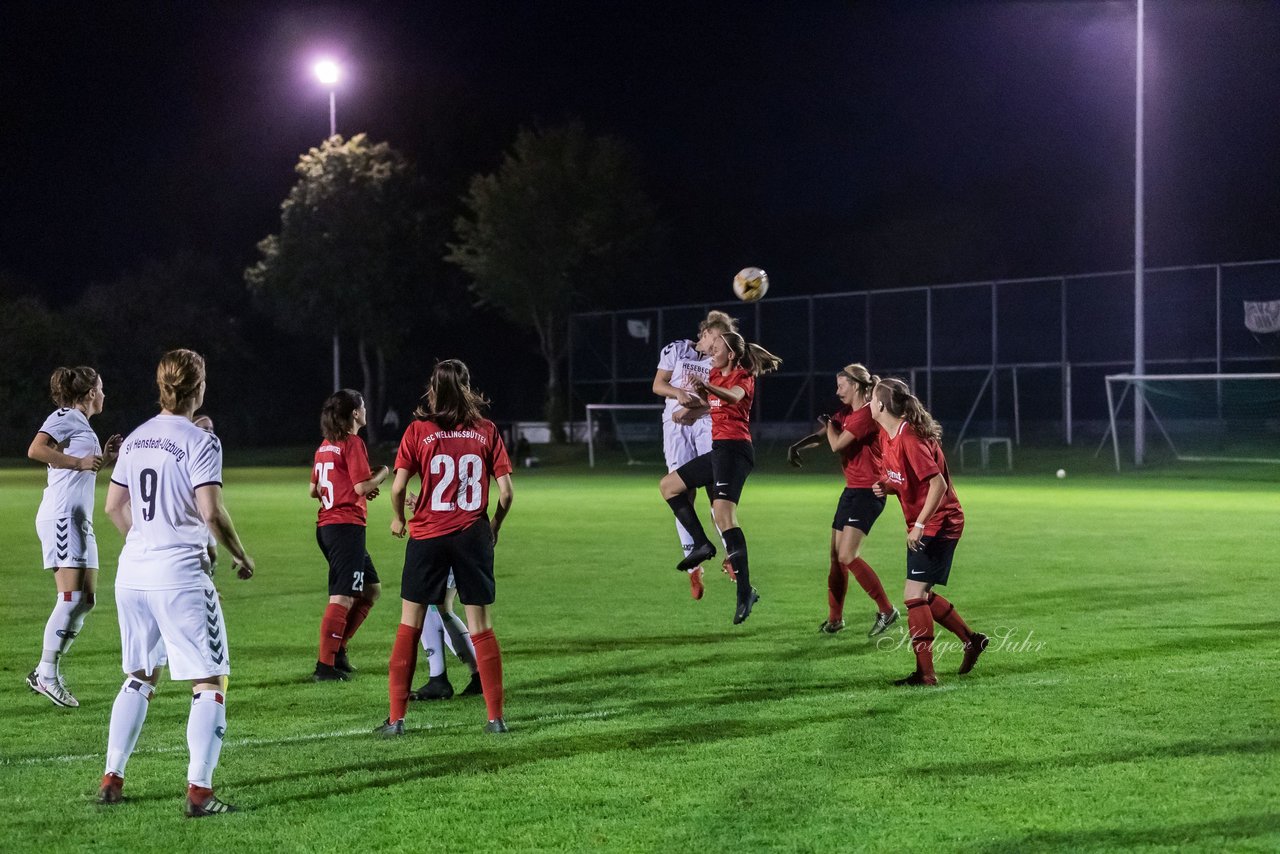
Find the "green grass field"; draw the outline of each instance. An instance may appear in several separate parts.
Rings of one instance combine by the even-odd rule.
[[[120,539],[97,507],[103,570],[98,606],[62,667],[82,708],[60,710],[24,687],[53,597],[32,525],[44,473],[32,465],[0,469],[0,531],[5,567],[0,660],[0,851],[221,849],[326,852],[413,850],[803,851],[1280,850],[1280,699],[1274,594],[1280,550],[1280,496],[1272,473],[1236,481],[1230,470],[1108,474],[957,477],[968,523],[947,594],[973,627],[997,638],[972,675],[958,679],[956,652],[940,657],[938,690],[891,687],[914,666],[896,626],[881,646],[864,638],[874,609],[853,583],[847,611],[851,630],[821,637],[830,517],[841,485],[834,472],[762,470],[748,484],[741,512],[761,601],[748,623],[732,627],[733,584],[708,570],[705,600],[692,602],[685,577],[671,568],[679,554],[671,517],[656,492],[657,469],[550,468],[516,473],[516,504],[498,549],[497,633],[504,651],[509,735],[485,736],[480,698],[410,705],[407,737],[384,742],[368,732],[387,715],[386,665],[397,621],[401,543],[386,534],[386,497],[371,504],[370,547],[386,592],[350,649],[360,676],[348,684],[310,683],[327,571],[315,545],[306,469],[228,469],[226,501],[260,570],[251,582],[219,577],[232,654],[227,740],[214,784],[243,814],[189,823],[179,816],[185,783],[187,686],[163,681],[127,774],[126,805],[102,809],[91,803],[102,769],[110,707],[121,680],[112,583]],[[863,552],[895,600],[901,598],[903,533],[893,500]],[[465,685],[465,668],[451,659],[454,685]]]

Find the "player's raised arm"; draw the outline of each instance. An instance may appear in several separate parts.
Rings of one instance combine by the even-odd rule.
[[[43,432],[38,432],[29,447],[28,458],[56,469],[63,469],[75,471],[96,471],[101,463],[101,456],[94,454],[89,454],[79,457],[70,455],[61,451],[53,437]]]
[[[788,462],[794,467],[802,467],[802,462],[800,452],[818,445],[827,437],[829,421],[826,416],[819,416],[819,429],[814,432],[803,437],[789,446],[787,454]]]
[[[386,479],[390,473],[390,469],[385,465],[380,467],[372,473],[372,476],[355,484],[354,490],[358,496],[371,498],[376,497],[379,487]]]

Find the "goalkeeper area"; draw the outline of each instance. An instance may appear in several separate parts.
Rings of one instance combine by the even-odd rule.
[[[1280,373],[1250,373],[1246,374],[1186,374],[1146,375],[1118,374],[1105,377],[1110,425],[1098,449],[1110,443],[1118,472],[1121,468],[1122,444],[1134,435],[1134,398],[1140,396],[1147,421],[1148,446],[1154,453],[1152,462],[1159,462],[1160,456],[1182,462],[1206,462],[1269,465],[1280,464]]]
[[[122,680],[113,586],[120,536],[101,513],[107,478],[99,478],[96,530],[102,562],[97,605],[61,666],[81,708],[60,710],[25,687],[54,594],[32,523],[46,477],[29,462],[0,468],[0,541],[5,542],[6,594],[0,601],[0,793],[0,837],[11,851],[148,850],[309,851],[440,849],[463,851],[1274,851],[1280,848],[1280,683],[1274,678],[1277,619],[1258,606],[1254,579],[1280,549],[1280,498],[1273,478],[1206,463],[1115,475],[1093,459],[1090,447],[1022,462],[1017,473],[956,474],[967,523],[945,594],[991,645],[972,674],[956,677],[960,653],[938,632],[938,690],[893,687],[914,666],[903,618],[877,643],[865,638],[875,607],[851,584],[843,633],[823,636],[831,516],[843,483],[833,458],[814,452],[798,472],[770,454],[753,473],[740,508],[761,600],[748,623],[732,627],[733,584],[709,565],[703,601],[691,600],[670,512],[657,493],[661,467],[564,464],[515,472],[516,502],[496,549],[497,633],[503,648],[509,734],[486,737],[481,697],[409,705],[406,736],[383,741],[370,733],[387,715],[387,664],[399,618],[398,585],[405,543],[389,536],[386,496],[370,502],[368,548],[383,581],[383,595],[349,649],[358,672],[351,683],[311,683],[327,570],[314,540],[315,506],[305,498],[308,467],[243,468],[230,448],[224,496],[259,572],[242,582],[224,567],[218,576],[231,656],[227,732],[214,786],[245,812],[192,822],[182,819],[190,686],[163,677],[126,777],[124,805],[101,809],[92,802],[103,768],[110,710]],[[892,500],[862,550],[899,608],[905,571],[903,517]],[[466,668],[448,658],[454,688],[466,685]],[[415,687],[427,679],[421,655]]]

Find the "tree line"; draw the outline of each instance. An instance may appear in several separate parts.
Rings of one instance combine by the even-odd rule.
[[[210,358],[210,391],[206,405],[221,434],[242,444],[306,444],[313,437],[320,402],[331,388],[330,344],[335,334],[359,369],[360,382],[342,381],[363,391],[370,411],[370,438],[377,443],[385,411],[406,417],[435,356],[460,355],[488,364],[520,366],[488,386],[507,398],[507,418],[532,418],[536,404],[557,433],[568,414],[564,383],[569,313],[599,305],[639,284],[660,237],[657,212],[643,189],[630,148],[617,138],[590,135],[580,123],[520,131],[493,173],[474,175],[461,200],[446,200],[422,178],[413,161],[386,142],[336,136],[299,157],[296,181],[281,204],[280,228],[257,244],[258,261],[239,271],[223,260],[177,251],[171,258],[146,260],[109,283],[92,285],[68,306],[52,307],[16,282],[0,277],[0,337],[7,357],[0,361],[0,456],[20,455],[49,407],[47,377],[58,364],[90,364],[103,373],[108,403],[98,423],[107,432],[127,429],[155,406],[153,369],[161,353],[176,346],[192,347]],[[530,395],[520,382],[535,352],[546,367],[540,394]]]

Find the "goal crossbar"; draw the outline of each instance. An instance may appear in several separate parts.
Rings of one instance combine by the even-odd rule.
[[[1109,437],[1113,447],[1116,471],[1121,471],[1119,443],[1116,413],[1127,397],[1130,389],[1141,383],[1154,382],[1193,382],[1280,381],[1280,373],[1256,373],[1216,373],[1152,374],[1121,373],[1105,375],[1105,382],[1109,424],[1098,449],[1099,453]],[[1179,453],[1168,431],[1145,394],[1143,398],[1144,409],[1149,413],[1177,459],[1190,462],[1235,462],[1257,464],[1280,464],[1280,459],[1264,457],[1238,457]],[[1125,386],[1118,402],[1113,401],[1112,382],[1123,382]]]

